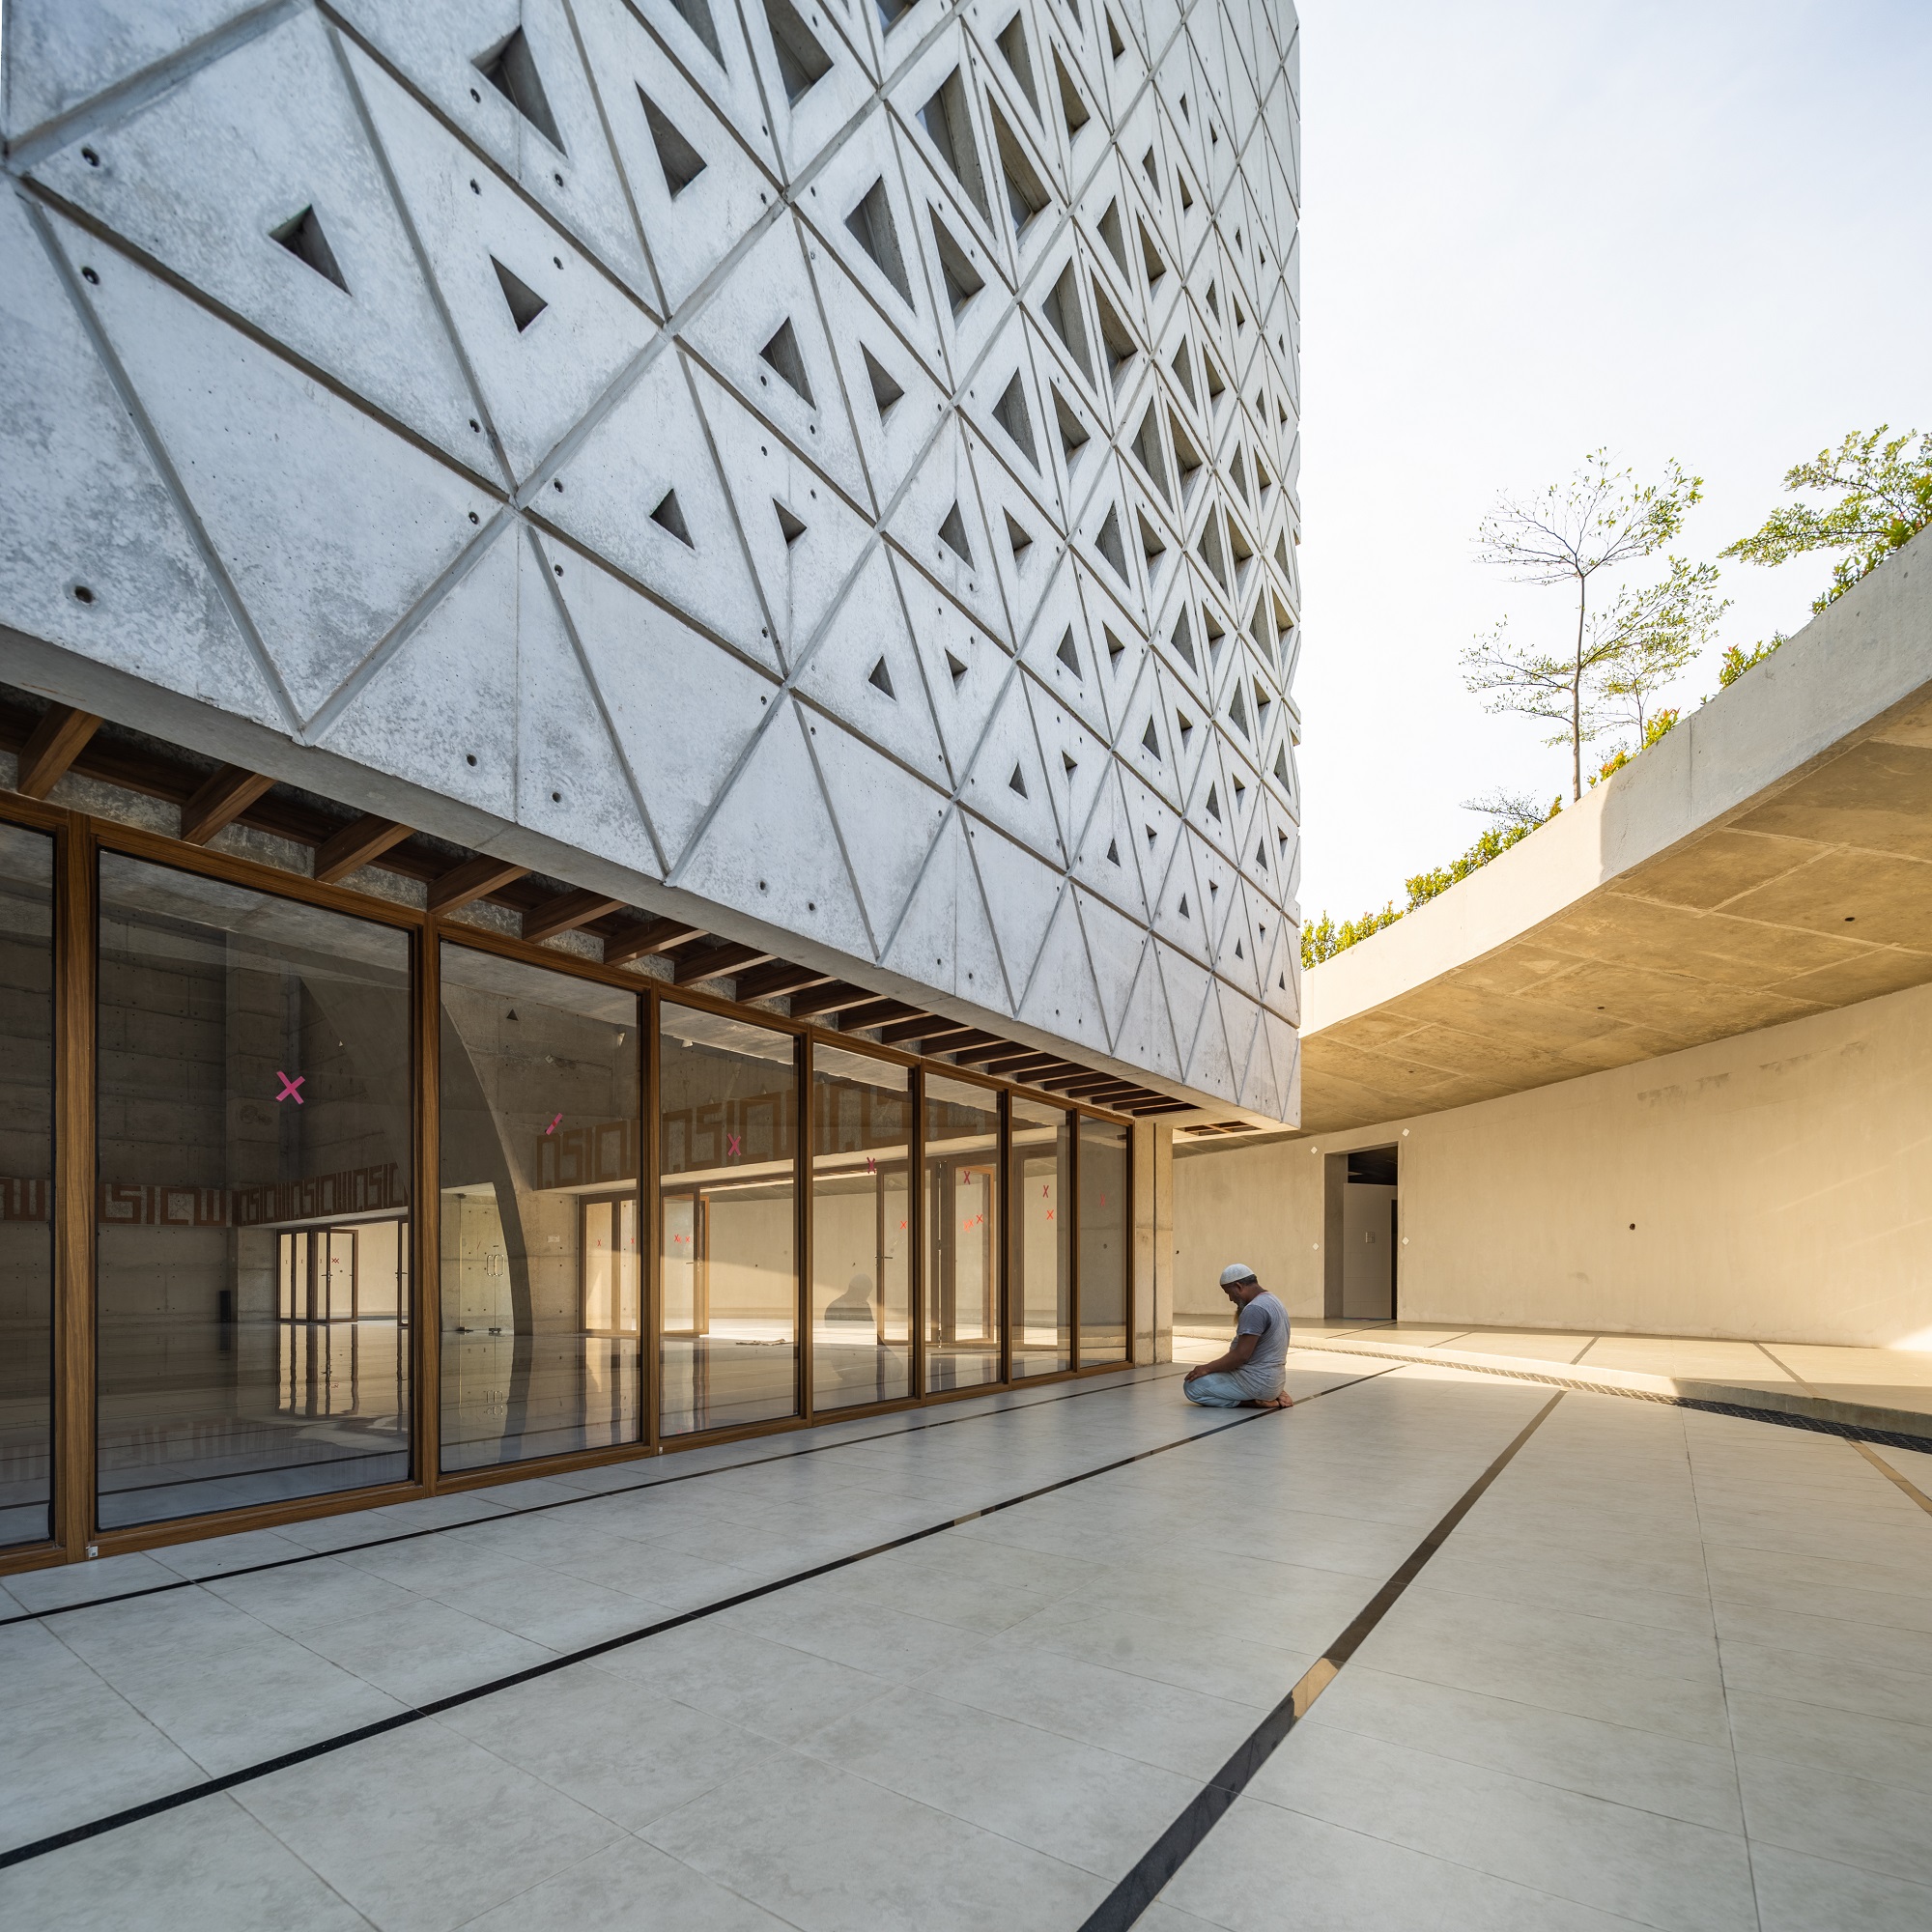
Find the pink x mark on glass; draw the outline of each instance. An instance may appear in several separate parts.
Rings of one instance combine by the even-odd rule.
[[[742,1135],[727,1134],[727,1157],[742,1155]]]
[[[305,1083],[305,1076],[298,1076],[292,1081],[286,1073],[277,1068],[277,1076],[283,1084],[281,1092],[275,1096],[276,1104],[290,1097],[294,1097],[298,1105],[304,1104],[303,1097],[298,1090]]]

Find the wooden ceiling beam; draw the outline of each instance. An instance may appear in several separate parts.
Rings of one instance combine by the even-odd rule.
[[[900,1000],[872,998],[858,1006],[839,1009],[839,1024],[842,1030],[867,1029],[917,1015],[923,1018],[920,1009]]]
[[[683,948],[674,956],[674,983],[684,984],[734,975],[740,967],[753,967],[769,962],[774,956],[769,952],[748,945],[724,943]]]
[[[775,959],[769,965],[746,971],[736,980],[736,995],[742,1001],[753,1001],[795,993],[832,983],[836,976],[818,970]]]
[[[320,883],[335,883],[412,836],[412,828],[377,814],[366,814],[331,835],[316,851],[314,877]]]
[[[624,901],[586,890],[574,890],[555,895],[526,913],[523,922],[523,936],[526,942],[534,943],[574,930],[619,908]]]
[[[888,1025],[881,1030],[881,1042],[896,1044],[911,1041],[936,1041],[955,1036],[971,1034],[977,1031],[968,1023],[926,1015]]]
[[[99,718],[69,706],[54,705],[43,716],[19,752],[15,791],[29,798],[43,799],[86,747],[102,722]]]
[[[973,1051],[982,1047],[996,1047],[1005,1043],[1000,1037],[982,1031],[976,1030],[957,1036],[950,1036],[933,1050],[952,1055],[964,1062]]]
[[[797,1018],[861,1005],[877,997],[865,989],[836,980],[797,994],[791,999],[791,1017]]]
[[[453,912],[526,875],[529,868],[481,853],[445,871],[430,883],[427,895],[428,911],[439,916]]]
[[[618,965],[639,958],[665,952],[702,935],[706,929],[685,920],[668,917],[654,917],[604,940],[604,964]]]
[[[220,767],[204,781],[183,807],[180,836],[185,842],[204,845],[252,806],[275,781],[270,778],[231,765]]]

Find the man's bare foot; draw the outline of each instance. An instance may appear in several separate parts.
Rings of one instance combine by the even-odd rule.
[[[1239,1406],[1260,1409],[1285,1409],[1293,1406],[1293,1399],[1284,1394],[1272,1399],[1248,1399]]]

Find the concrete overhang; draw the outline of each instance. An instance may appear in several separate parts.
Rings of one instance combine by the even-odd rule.
[[[1333,1132],[1507,1095],[1932,981],[1932,530],[1911,543],[1778,650],[1575,806],[1446,894],[1306,975],[1302,1009],[1303,1133]]]

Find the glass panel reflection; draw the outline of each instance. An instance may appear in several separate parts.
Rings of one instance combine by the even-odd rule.
[[[0,826],[0,1545],[50,1537],[52,1321],[53,1016],[51,914],[52,839],[41,834]]]
[[[1083,1116],[1079,1121],[1079,1244],[1080,1362],[1082,1366],[1127,1359],[1127,1334],[1129,1128]]]
[[[997,1381],[1000,1378],[998,1244],[999,1228],[997,1095],[990,1091],[932,1073],[925,1080],[924,1218],[926,1251],[925,1293],[925,1380],[928,1393]]]
[[[1065,1111],[1016,1095],[1010,1100],[1010,1227],[1012,1246],[1009,1288],[1012,1326],[1009,1374],[1014,1378],[1065,1370],[1071,1366],[1071,1322],[1067,1220],[1063,1210],[1067,1192],[1068,1117]]]
[[[408,1474],[407,1267],[412,1131],[409,944],[401,931],[109,853],[100,859],[97,1282],[99,1521],[109,1527],[399,1480]]]
[[[820,1411],[900,1398],[910,1393],[910,1260],[908,1186],[911,1126],[910,1075],[905,1066],[816,1043],[812,1050],[812,1369],[814,1407]]]
[[[628,991],[454,945],[442,948],[440,1178],[442,1467],[459,1469],[636,1440],[641,1428],[636,1195],[639,1132],[638,996]]]
[[[793,1037],[768,1029],[666,1002],[660,1007],[660,1125],[663,1329],[661,1348],[661,1434],[668,1435],[793,1415],[797,1410],[796,1125],[797,1087]]]

